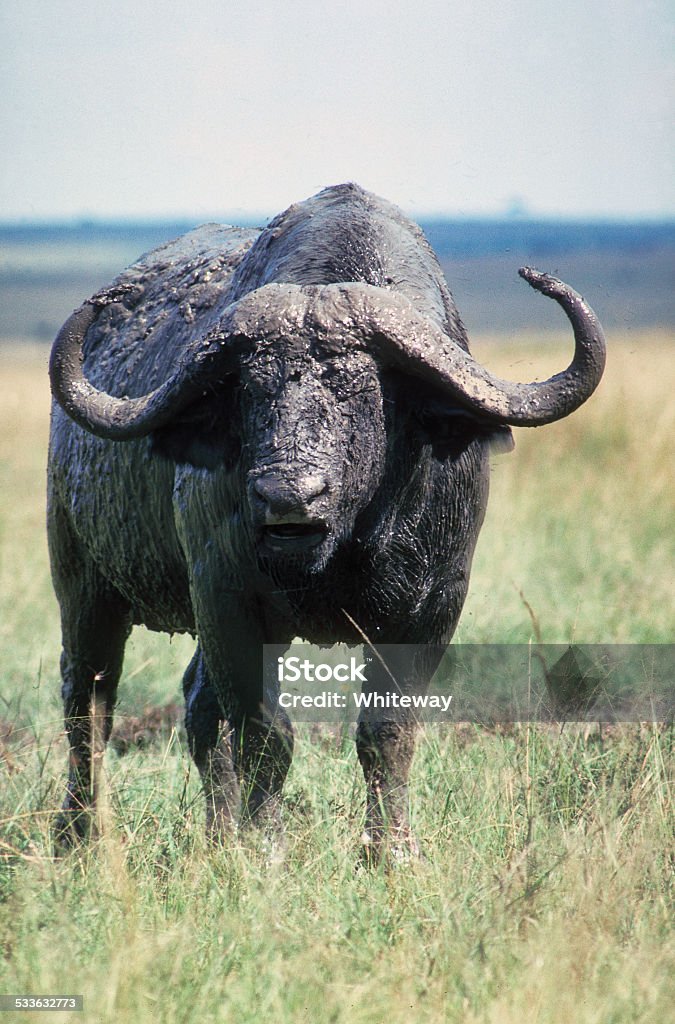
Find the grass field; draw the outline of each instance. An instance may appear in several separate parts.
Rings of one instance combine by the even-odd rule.
[[[58,687],[59,620],[50,585],[44,534],[44,469],[49,406],[44,349],[24,346],[0,350],[0,645],[0,993],[83,993],[85,1013],[60,1013],[58,1020],[373,1024],[405,1022],[659,1024],[671,1020],[675,1003],[672,803],[673,729],[656,724],[551,728],[522,725],[489,730],[466,725],[429,727],[420,741],[411,784],[414,822],[427,858],[423,863],[393,873],[357,871],[357,843],[364,808],[360,774],[351,742],[301,727],[284,803],[290,844],[285,863],[272,866],[248,843],[213,852],[203,844],[201,795],[180,728],[167,728],[141,747],[131,742],[125,755],[107,753],[107,831],[95,845],[56,862],[50,856],[49,819],[62,798],[66,760]],[[666,332],[611,338],[608,371],[598,394],[573,418],[540,430],[517,432],[515,453],[494,459],[490,506],[474,564],[471,589],[457,636],[462,642],[526,642],[537,633],[548,643],[661,643],[672,642],[674,490],[672,468],[674,350]],[[193,643],[136,631],[129,646],[117,720],[133,724],[147,706],[175,701]],[[502,376],[530,380],[562,366],[570,344],[554,337],[544,348],[483,339],[474,352]]]

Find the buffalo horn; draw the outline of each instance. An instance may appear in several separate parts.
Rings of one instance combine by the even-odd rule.
[[[165,424],[201,392],[203,379],[209,375],[206,364],[210,351],[196,357],[190,351],[179,367],[162,385],[145,395],[136,398],[116,397],[95,388],[85,377],[82,370],[84,341],[87,331],[94,323],[101,309],[111,299],[100,301],[95,296],[74,312],[62,327],[53,344],[49,367],[52,393],[62,407],[75,422],[97,436],[113,440],[127,440],[145,436]]]
[[[385,358],[436,385],[465,407],[496,423],[518,426],[539,426],[565,417],[588,399],[600,382],[605,362],[605,341],[601,326],[595,314],[582,297],[561,281],[531,268],[523,268],[518,272],[533,288],[554,299],[562,306],[573,327],[575,342],[574,357],[567,369],[544,381],[524,384],[509,382],[494,376],[454,343],[439,326],[399,300],[391,302],[382,291],[376,298],[370,289],[364,312],[376,343]]]
[[[526,384],[512,383],[493,376],[450,338],[437,323],[419,312],[403,295],[360,282],[305,286],[282,283],[269,284],[243,296],[227,308],[218,326],[187,350],[179,367],[160,387],[138,398],[115,397],[96,389],[82,374],[83,342],[101,307],[114,299],[109,295],[96,296],[74,312],[59,333],[52,348],[50,375],[54,397],[75,421],[95,435],[119,441],[145,436],[168,421],[228,369],[240,340],[245,348],[281,337],[305,344],[313,338],[322,339],[339,348],[358,343],[378,353],[383,362],[395,365],[441,388],[462,405],[494,423],[533,427],[563,418],[587,400],[599,383],[605,362],[604,336],[597,318],[585,301],[565,283],[530,268],[519,271],[532,287],[557,301],[565,311],[574,330],[575,352],[569,368],[545,381]]]

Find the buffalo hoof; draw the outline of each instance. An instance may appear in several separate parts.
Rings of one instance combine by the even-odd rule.
[[[365,828],[361,836],[361,856],[362,862],[368,868],[383,867],[389,870],[395,870],[410,864],[420,862],[424,859],[415,835],[409,827],[404,827],[378,835],[372,830]]]
[[[52,828],[52,835],[54,855],[58,857],[66,855],[87,842],[91,834],[91,810],[79,808],[78,809],[64,808],[55,817]]]
[[[207,844],[214,847],[222,847],[232,842],[236,834],[237,829],[236,822],[228,805],[216,808],[208,807],[206,818],[205,833]]]
[[[267,800],[256,808],[255,812],[245,817],[240,830],[244,842],[259,854],[267,868],[283,863],[286,858],[288,847],[285,828],[279,799],[273,798]]]

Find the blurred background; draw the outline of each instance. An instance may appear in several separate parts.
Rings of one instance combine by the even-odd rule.
[[[99,8],[79,0],[1,0],[0,12],[3,58],[0,64],[0,343],[23,339],[50,341],[70,310],[150,247],[208,220],[263,225],[273,214],[331,184],[350,179],[398,204],[423,226],[442,263],[468,331],[482,334],[562,327],[562,314],[530,293],[516,276],[517,267],[528,262],[563,277],[590,300],[609,331],[672,326],[675,207],[673,144],[673,6],[666,0],[595,0],[497,2],[493,0],[419,0],[415,5],[395,0],[318,5],[312,0],[184,3],[120,0]]]

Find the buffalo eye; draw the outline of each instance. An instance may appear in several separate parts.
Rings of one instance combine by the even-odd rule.
[[[345,402],[363,395],[369,395],[376,390],[376,383],[369,369],[347,363],[343,360],[327,360],[322,364],[321,379],[339,403]]]

